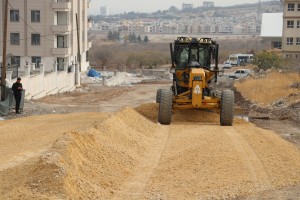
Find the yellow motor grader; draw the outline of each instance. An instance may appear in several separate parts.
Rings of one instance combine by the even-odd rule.
[[[158,122],[167,125],[171,123],[173,109],[210,109],[216,111],[220,114],[220,124],[223,126],[231,126],[233,122],[234,98],[234,94],[232,90],[223,90],[222,92],[215,90],[210,86],[211,82],[218,82],[218,76],[224,71],[220,71],[218,67],[218,54],[219,46],[216,42],[209,38],[199,38],[201,39],[184,37],[178,37],[176,41],[170,45],[172,64],[170,71],[173,75],[173,84],[170,90],[166,89],[157,89],[156,101],[159,105]]]

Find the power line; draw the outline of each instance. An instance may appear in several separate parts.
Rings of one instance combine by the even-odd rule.
[[[59,32],[55,34],[40,35],[41,39],[42,38],[50,36],[54,36],[58,34],[72,33],[73,32],[78,30],[76,29],[73,30],[65,32]],[[19,39],[20,41],[27,40],[31,39],[31,37],[29,38],[25,38]],[[7,40],[7,42],[11,41],[12,40]],[[3,41],[0,41],[0,43],[3,43]],[[51,41],[55,41],[50,39],[49,39]],[[38,32],[37,34],[39,34]]]
[[[52,36],[54,36],[58,34],[72,33],[73,31],[77,31],[77,29],[75,29],[70,31],[64,32],[59,32],[54,34],[40,35],[40,38],[44,38],[50,41],[54,42],[54,40],[52,39],[47,38],[47,37]],[[24,22],[27,27],[28,27],[33,31],[35,32],[33,33],[39,34],[39,32],[37,31],[28,24],[26,20],[24,20],[19,14],[19,18]],[[28,40],[32,38],[30,37],[31,38],[27,38],[19,39],[19,41]],[[8,2],[8,5],[14,10],[15,10],[13,6]],[[7,40],[7,42],[9,42],[12,40]],[[2,43],[5,41],[0,41],[0,43]]]
[[[36,33],[38,33],[38,31],[37,31],[28,24],[26,20],[24,20],[19,14],[19,18],[24,22],[27,27],[28,27]],[[8,2],[8,5],[14,10],[15,10],[12,5]],[[45,37],[45,39],[47,39],[54,42],[54,40],[50,39],[49,39]]]

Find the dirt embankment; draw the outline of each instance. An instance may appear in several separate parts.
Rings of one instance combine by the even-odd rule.
[[[235,87],[237,91],[236,97],[237,99],[236,103],[240,106],[250,109],[250,117],[255,118],[269,119],[286,120],[290,120],[299,123],[300,119],[300,75],[296,73],[286,73],[272,72],[268,74],[241,80],[235,83]]]
[[[296,147],[269,131],[258,128],[253,125],[237,119],[233,127],[221,127],[218,122],[220,117],[214,113],[199,111],[179,111],[175,113],[171,126],[162,126],[156,123],[157,105],[151,103],[142,105],[135,110],[128,108],[100,121],[94,121],[85,131],[68,131],[57,139],[49,150],[47,149],[40,154],[13,167],[0,169],[0,196],[5,199],[152,199],[218,199],[243,197],[265,191],[275,190],[287,186],[295,185],[300,183],[300,152]],[[49,126],[47,134],[53,134]]]

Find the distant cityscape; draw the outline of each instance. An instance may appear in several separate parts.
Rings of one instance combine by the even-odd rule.
[[[132,12],[119,15],[109,15],[109,6],[100,7],[100,16],[92,16],[94,20],[94,24],[92,29],[105,32],[110,31],[116,31],[122,33],[128,33],[132,32],[141,33],[184,34],[237,34],[253,35],[260,34],[261,28],[261,14],[266,13],[283,12],[283,7],[281,3],[277,1],[271,1],[258,4],[247,4],[238,6],[224,7],[215,7],[213,1],[204,1],[202,7],[194,8],[192,4],[183,3],[181,9],[179,9],[173,6],[166,10],[149,14]]]

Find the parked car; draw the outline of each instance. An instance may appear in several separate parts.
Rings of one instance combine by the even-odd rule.
[[[232,66],[230,62],[224,62],[223,65],[223,69],[231,69],[231,65]]]
[[[237,70],[234,72],[230,74],[229,73],[229,78],[237,79],[249,76],[250,73],[251,75],[251,71],[248,69],[241,69]]]

